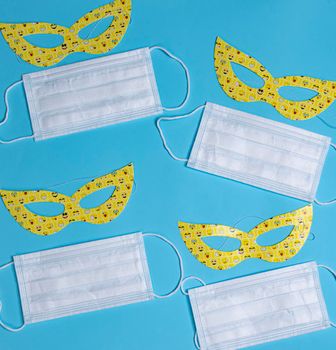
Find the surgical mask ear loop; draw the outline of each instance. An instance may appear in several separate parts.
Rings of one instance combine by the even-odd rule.
[[[194,343],[195,347],[199,350],[201,349],[199,343],[199,341],[197,331],[195,331],[194,338]]]
[[[332,204],[336,202],[336,198],[332,200],[324,202],[321,202],[315,198],[314,202],[319,205],[324,206]],[[336,149],[336,144],[332,143],[330,145],[335,151]]]
[[[196,280],[200,282],[203,286],[206,286],[206,284],[201,278],[194,276],[189,276],[185,278],[184,278],[181,283],[181,290],[182,294],[186,295],[187,296],[189,295],[188,291],[185,290],[184,285],[186,281],[191,280]],[[195,331],[194,338],[194,343],[196,348],[199,349],[200,349],[199,341],[197,333],[197,331]]]
[[[4,119],[0,122],[0,126],[4,125],[8,120],[9,113],[10,107],[9,109],[8,96],[9,92],[13,89],[18,85],[24,82],[21,80],[12,84],[6,89],[5,94],[5,98],[4,96],[5,102],[5,106],[6,110]],[[34,137],[34,135],[28,135],[30,136],[25,136],[17,138],[10,140],[1,140],[0,138],[0,144],[8,144],[22,140],[29,139]]]
[[[326,270],[332,274],[335,280],[336,280],[336,271],[335,271],[329,267],[325,265],[321,264],[318,264],[317,266]],[[336,328],[336,323],[330,321],[330,325],[335,328]]]
[[[156,125],[160,135],[164,147],[170,156],[177,161],[186,162],[189,160],[185,158],[181,158],[175,155],[168,145],[162,129],[160,124],[162,120],[167,121],[182,119],[187,118],[191,116],[198,111],[204,108],[205,106],[206,105],[201,105],[196,108],[191,112],[187,114],[181,116],[169,117],[163,117],[159,118],[156,122]]]
[[[203,286],[206,286],[206,284],[201,278],[191,275],[193,276],[189,276],[185,278],[181,281],[181,290],[182,294],[186,295],[187,296],[189,295],[188,291],[184,288],[185,282],[189,280],[196,280],[200,282]]]
[[[184,62],[179,58],[174,55],[164,48],[159,46],[154,46],[149,48],[150,52],[154,51],[155,50],[159,50],[166,54],[167,56],[176,61],[181,65],[185,72],[187,83],[187,90],[186,95],[184,99],[180,105],[176,107],[164,107],[162,108],[166,111],[172,111],[176,110],[181,109],[185,106],[188,101],[190,97],[190,74],[188,69]]]
[[[18,332],[22,330],[26,325],[24,321],[23,324],[23,325],[17,328],[13,328],[7,325],[1,320],[0,321],[0,326],[1,326],[8,331],[13,332]],[[14,264],[12,263],[14,262],[10,262],[0,267],[0,270],[6,269],[8,267]],[[2,310],[2,303],[0,300],[0,314]]]
[[[154,237],[158,238],[166,243],[170,246],[171,246],[177,256],[179,261],[180,277],[177,286],[170,292],[164,295],[160,295],[153,293],[153,294],[156,298],[161,299],[167,298],[175,294],[179,291],[182,281],[184,277],[184,273],[183,260],[181,255],[175,245],[170,241],[161,235],[153,233],[144,233],[143,236],[146,237]]]

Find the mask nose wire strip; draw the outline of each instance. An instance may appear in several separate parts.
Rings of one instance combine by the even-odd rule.
[[[1,320],[0,321],[0,326],[7,330],[8,331],[12,332],[16,332],[21,331],[26,325],[24,321],[23,324],[23,325],[17,328],[13,328],[7,325]],[[14,264],[12,263],[14,262],[10,262],[2,266],[0,266],[0,271],[5,269]],[[2,304],[0,300],[0,314],[2,310]]]
[[[336,198],[332,200],[324,202],[322,202],[318,200],[315,197],[314,202],[319,205],[324,206],[332,204],[336,202]],[[335,151],[336,149],[336,144],[332,143],[330,143],[330,145]]]
[[[184,273],[183,260],[181,255],[175,245],[170,241],[161,235],[153,233],[144,233],[143,236],[146,237],[155,237],[160,239],[169,245],[173,249],[177,256],[179,261],[180,276],[179,279],[177,286],[170,292],[164,295],[160,295],[153,293],[156,298],[162,299],[167,298],[177,293],[179,290],[184,277]]]
[[[201,109],[202,109],[206,106],[205,105],[201,105],[196,108],[191,112],[187,114],[181,116],[169,117],[163,117],[159,118],[156,122],[156,125],[160,135],[164,147],[170,156],[174,159],[179,161],[186,162],[189,160],[185,158],[181,158],[175,155],[168,145],[162,129],[160,123],[164,120],[169,121],[173,120],[177,120],[187,118],[191,116],[195,113]]]
[[[23,83],[23,81],[21,80],[12,84],[6,89],[4,97],[5,102],[5,106],[6,110],[4,119],[0,122],[0,126],[4,125],[8,120],[10,108],[9,109],[8,96],[9,92],[13,89],[18,85]],[[31,136],[23,136],[25,137],[16,138],[12,140],[1,140],[0,138],[0,144],[9,144],[18,141],[33,138],[33,135],[29,135]]]
[[[181,59],[174,55],[164,48],[159,46],[152,46],[154,47],[150,47],[150,52],[154,51],[155,50],[159,50],[165,53],[167,56],[176,61],[181,65],[185,72],[187,83],[187,90],[186,95],[184,99],[180,105],[176,107],[163,107],[164,110],[168,111],[172,111],[183,108],[186,104],[188,101],[190,97],[190,75],[188,67],[186,65]]]
[[[336,282],[336,271],[335,271],[329,267],[325,265],[322,264],[318,264],[317,266],[326,270],[332,274]],[[336,323],[330,321],[330,325],[335,328],[336,328]]]

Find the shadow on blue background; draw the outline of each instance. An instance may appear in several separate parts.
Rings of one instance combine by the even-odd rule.
[[[155,118],[145,118],[137,121],[39,142],[28,141],[0,147],[0,187],[4,189],[47,189],[54,184],[82,177],[94,178],[133,162],[135,167],[136,188],[125,210],[117,219],[106,225],[73,224],[53,236],[41,237],[31,234],[20,227],[0,202],[0,263],[6,263],[15,255],[138,231],[159,233],[174,241],[184,257],[186,274],[197,275],[209,283],[311,260],[334,267],[336,238],[334,230],[334,218],[336,206],[322,207],[314,206],[313,230],[317,239],[307,242],[299,253],[287,263],[275,264],[251,259],[227,271],[209,270],[190,255],[180,237],[177,225],[178,220],[232,225],[244,216],[255,216],[266,218],[299,208],[306,203],[193,170],[171,159],[163,148],[155,124]],[[275,76],[294,75],[306,75],[336,81],[336,55],[334,15],[336,3],[328,0],[238,1],[215,0],[205,1],[172,0],[167,2],[151,0],[134,0],[131,24],[122,42],[114,49],[114,53],[152,45],[161,45],[183,59],[190,70],[192,81],[192,99],[182,112],[186,112],[203,103],[209,101],[290,124],[333,137],[336,131],[329,128],[316,118],[305,122],[294,122],[283,118],[270,105],[262,103],[249,104],[236,102],[224,94],[217,81],[213,65],[213,49],[216,36],[220,36],[228,42],[261,61]],[[193,349],[194,326],[187,297],[177,294],[171,298],[85,314],[27,326],[21,333],[12,334],[0,329],[0,350],[32,349],[36,350],[71,349],[127,350],[136,349]],[[83,14],[105,3],[104,1],[82,1],[2,0],[0,22],[47,21],[69,26]],[[164,293],[173,287],[178,277],[178,265],[173,252],[161,243],[147,238],[146,245],[155,292]],[[185,93],[185,79],[181,68],[162,54],[153,52],[153,59],[162,101],[165,106],[177,105]],[[31,133],[27,108],[22,87],[18,87],[10,96],[11,111],[8,124],[0,128],[0,137],[6,139]],[[333,349],[336,341],[335,329],[323,331],[259,346],[255,349]],[[199,113],[190,119],[163,124],[169,143],[180,156],[188,156],[200,117]],[[13,271],[0,271],[0,298],[3,303],[1,318],[14,325],[21,324],[21,315],[17,288]],[[15,81],[20,80],[22,74],[42,70],[18,59],[0,36],[1,91]],[[319,199],[326,200],[336,196],[335,184],[336,152],[330,151],[324,169],[318,194]],[[321,272],[322,284],[331,319],[336,319],[335,282],[326,272]],[[73,54],[57,65],[67,64],[96,57],[86,54]],[[57,187],[58,191],[71,194],[84,183],[80,181]],[[321,115],[335,126],[336,103]],[[258,219],[250,218],[239,223],[240,230],[249,230],[258,223]]]

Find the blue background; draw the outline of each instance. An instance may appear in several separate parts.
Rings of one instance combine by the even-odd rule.
[[[315,240],[309,240],[295,257],[286,263],[274,264],[251,259],[227,271],[209,270],[189,254],[180,236],[177,226],[177,220],[204,223],[217,223],[232,225],[245,216],[256,216],[266,218],[305,206],[303,202],[193,170],[171,159],[163,148],[155,124],[155,117],[150,117],[137,121],[39,142],[31,140],[0,147],[0,187],[4,189],[48,189],[54,184],[82,177],[93,178],[110,172],[133,161],[135,168],[136,189],[125,210],[117,219],[106,225],[73,224],[51,237],[40,237],[27,232],[17,224],[0,201],[0,263],[7,263],[15,255],[139,231],[160,233],[172,240],[183,255],[187,275],[197,275],[209,283],[311,260],[335,267],[335,220],[336,206],[322,207],[314,206],[314,217],[312,230],[316,236]],[[252,55],[264,64],[274,76],[305,75],[336,81],[336,28],[335,24],[336,2],[328,0],[286,0],[278,1],[260,0],[210,1],[192,0],[134,0],[131,24],[123,40],[113,51],[115,53],[152,45],[162,45],[184,60],[190,70],[192,81],[191,100],[182,112],[186,112],[207,100],[334,137],[336,130],[329,128],[316,118],[305,122],[293,122],[282,117],[270,105],[263,103],[238,103],[226,96],[217,82],[213,64],[213,51],[215,39],[217,35],[241,50]],[[55,349],[128,349],[193,349],[194,326],[188,298],[179,293],[171,298],[69,317],[28,326],[16,335],[0,329],[0,350],[32,349],[36,350]],[[85,13],[105,3],[97,0],[48,1],[42,0],[1,0],[0,22],[47,21],[69,26]],[[167,246],[147,237],[146,246],[154,286],[157,293],[168,291],[176,282],[178,275],[176,258]],[[180,66],[159,53],[154,53],[153,57],[161,98],[165,106],[178,104],[185,90],[185,79]],[[19,86],[10,96],[11,111],[8,123],[0,128],[0,137],[5,139],[29,134],[31,130],[23,89]],[[333,349],[336,342],[336,329],[331,329],[259,346],[255,349]],[[11,268],[0,272],[0,298],[3,303],[1,318],[12,325],[18,325],[22,322],[15,274]],[[11,83],[20,79],[22,74],[42,70],[18,59],[0,36],[0,89],[3,93]],[[164,124],[168,140],[178,155],[187,155],[197,128],[200,114],[186,120]],[[335,181],[336,154],[330,150],[317,194],[319,199],[326,200],[336,196]],[[331,319],[336,320],[335,282],[327,272],[321,271],[321,280]],[[79,181],[52,188],[70,195],[87,181]],[[58,65],[89,59],[96,56],[78,53],[69,56]],[[249,231],[260,219],[249,217],[240,223],[239,228]],[[335,125],[336,103],[321,115]],[[1,101],[0,111],[4,114],[5,108]]]

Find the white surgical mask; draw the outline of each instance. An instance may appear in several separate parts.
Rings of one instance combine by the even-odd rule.
[[[39,72],[23,75],[23,83],[28,104],[33,135],[17,138],[13,140],[4,140],[0,143],[8,143],[33,137],[36,141],[119,123],[160,114],[165,110],[175,110],[183,107],[189,98],[189,89],[190,81],[188,69],[182,61],[161,47],[153,47],[140,49],[49,69]],[[151,52],[156,49],[160,50],[173,59],[179,62],[185,71],[187,79],[187,94],[180,107],[170,108],[162,107],[152,63]],[[8,92],[22,81],[14,84],[7,89],[5,99],[7,109],[5,118],[0,124],[4,124],[8,119]]]
[[[303,334],[324,329],[334,325],[329,319],[319,280],[318,265],[314,262],[306,263],[240,278],[191,289],[187,293],[182,289],[183,293],[189,295],[197,332],[195,341],[198,337],[199,346],[196,340],[196,346],[203,350],[220,350],[237,349]],[[332,273],[336,277],[335,272],[325,266],[320,265]]]
[[[161,118],[156,122],[165,147],[171,156],[176,160],[187,161],[187,166],[196,169],[285,195],[310,202],[314,201],[325,159],[330,146],[336,147],[331,142],[330,138],[295,127],[210,103],[200,106],[191,113],[184,116],[169,118],[170,117]],[[203,107],[204,109],[202,119],[192,149],[189,159],[180,158],[175,156],[168,146],[160,125],[160,120],[170,120],[188,117]],[[320,204],[328,204],[331,202],[323,203],[315,201]]]
[[[19,328],[12,328],[0,320],[0,325],[10,331],[17,331],[22,329],[25,325],[66,316],[150,300],[156,298],[165,298],[178,292],[183,274],[182,258],[174,245],[162,236],[155,234],[147,234],[137,233],[106,239],[18,256],[14,256],[14,264],[19,288],[24,324]],[[152,236],[160,238],[173,248],[179,259],[181,276],[176,288],[171,293],[161,296],[154,293],[150,276],[144,244],[144,236]],[[12,263],[2,266],[3,269]]]

